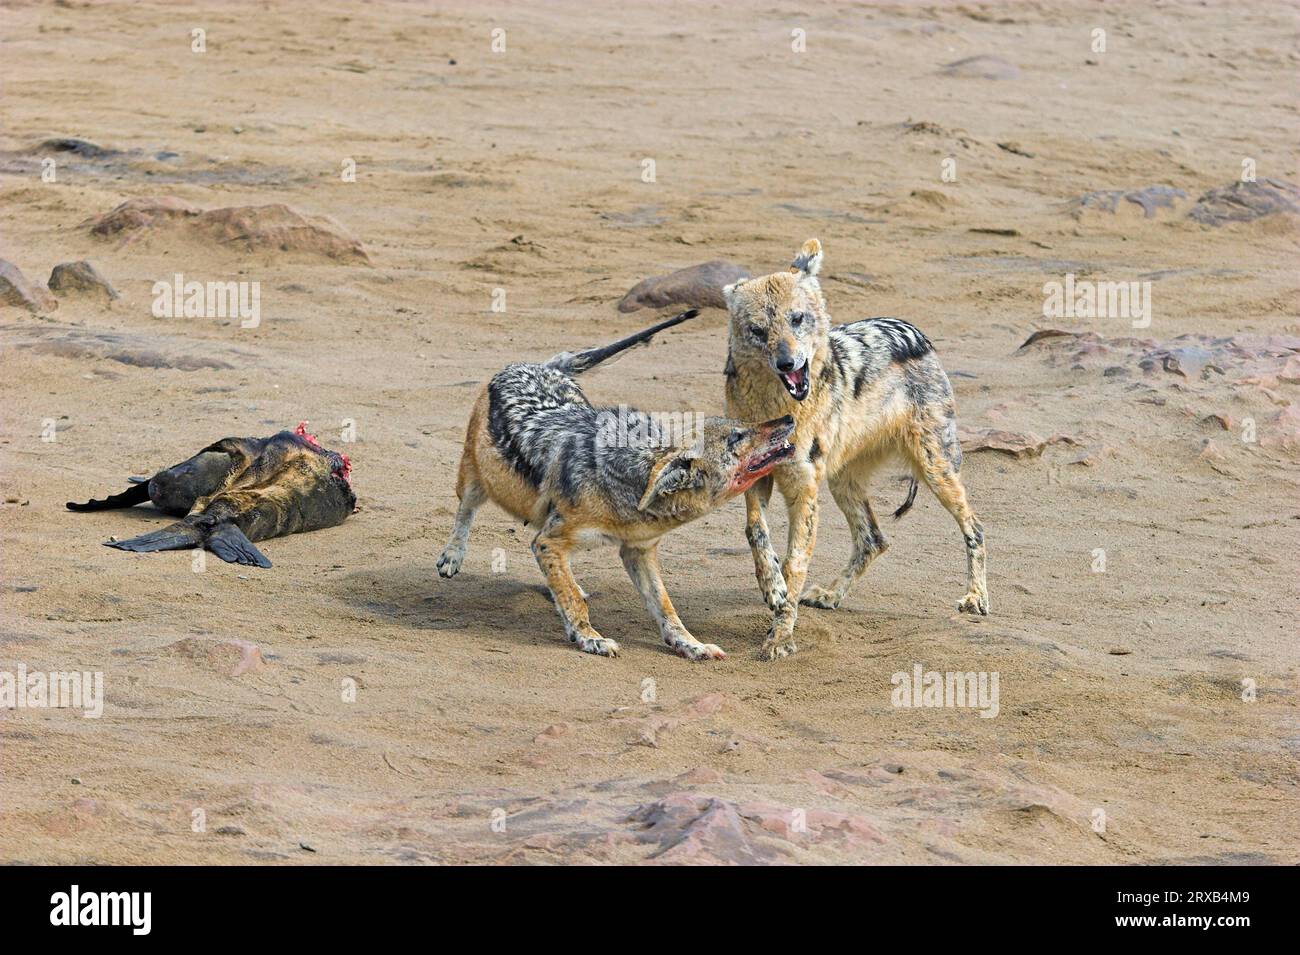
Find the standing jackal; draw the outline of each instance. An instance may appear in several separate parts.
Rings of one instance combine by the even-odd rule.
[[[966,545],[969,589],[957,609],[983,615],[988,613],[984,536],[960,478],[961,454],[951,387],[929,340],[909,322],[881,317],[833,327],[817,277],[823,257],[819,241],[807,240],[790,270],[735,283],[723,289],[730,314],[729,352],[726,368],[727,414],[752,421],[792,413],[796,422],[794,455],[746,493],[747,531],[760,587],[775,618],[760,655],[769,660],[797,650],[793,634],[798,604],[836,609],[856,579],[887,546],[866,495],[868,478],[879,465],[900,456],[914,474],[906,501],[893,515],[899,518],[913,503],[918,479],[923,480],[957,521]],[[826,586],[802,589],[815,544],[818,513],[818,486],[827,477],[832,497],[846,516],[853,538],[852,557],[837,579]],[[784,562],[773,551],[763,513],[774,482],[789,508],[789,538]]]
[[[585,397],[574,377],[613,355],[697,314],[692,310],[612,344],[574,354],[565,352],[541,364],[511,364],[495,376],[480,394],[471,413],[456,488],[460,504],[451,538],[436,564],[440,576],[450,578],[461,568],[475,511],[489,498],[515,517],[539,529],[531,547],[548,585],[568,638],[586,652],[615,657],[620,647],[591,627],[585,595],[570,570],[570,551],[584,542],[618,543],[622,560],[669,648],[692,660],[724,658],[721,648],[698,641],[680,621],[661,580],[657,551],[658,538],[670,530],[705,514],[746,490],[794,452],[788,438],[795,424],[790,416],[752,426],[721,418],[706,418],[691,446],[664,446],[662,425],[651,415],[627,409],[595,409]],[[619,428],[607,427],[613,413],[632,419]],[[630,433],[645,436],[636,442],[616,439]]]

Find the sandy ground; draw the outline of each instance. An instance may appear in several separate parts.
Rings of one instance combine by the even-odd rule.
[[[67,297],[50,313],[3,307],[1,669],[103,671],[106,703],[100,720],[69,709],[0,709],[0,861],[56,863],[739,862],[1074,863],[1298,862],[1296,429],[1297,235],[1292,214],[1211,228],[1186,215],[1203,192],[1237,182],[1249,157],[1261,176],[1296,182],[1296,7],[1282,4],[1022,4],[955,6],[656,4],[600,13],[584,4],[83,4],[4,4],[0,255],[42,284],[56,263],[89,258],[122,294],[112,305]],[[691,665],[662,647],[613,551],[591,551],[576,562],[597,626],[625,649],[617,661],[586,656],[566,644],[519,525],[485,509],[459,579],[439,581],[433,567],[451,525],[458,444],[476,388],[505,363],[614,339],[655,319],[614,307],[637,280],[716,257],[774,271],[812,234],[827,247],[824,287],[838,321],[894,314],[927,331],[952,375],[964,427],[1070,437],[1025,457],[968,449],[965,478],[989,537],[992,617],[958,617],[965,570],[956,527],[930,494],[888,532],[892,546],[837,612],[802,611],[803,653],[775,664],[755,659],[766,625],[736,503],[664,539],[667,584],[688,627],[731,654],[720,664]],[[265,435],[305,419],[353,459],[360,510],[339,528],[265,542],[273,570],[191,564],[190,553],[134,555],[99,545],[161,524],[150,508],[81,516],[63,508],[177,461],[223,435]],[[332,220],[363,244],[371,265],[276,247],[249,252],[183,231],[125,244],[91,235],[86,222],[128,199],[167,196],[207,209],[276,203]],[[592,399],[656,410],[720,410],[726,315],[713,310],[583,381]],[[1044,319],[1044,285],[1070,272],[1102,281],[1151,281],[1152,324],[1137,332],[1124,317]],[[262,323],[152,316],[152,284],[179,271],[196,280],[260,282]],[[892,706],[892,674],[923,668],[999,674],[1000,713]],[[1261,336],[1292,336],[1260,364],[1141,368],[1142,354],[1187,334],[1228,337],[1256,357]],[[1159,185],[1186,193],[1171,209],[1077,207],[1081,195]],[[846,524],[827,499],[812,580],[833,576],[849,550]],[[56,182],[42,182],[40,142],[76,136],[119,153],[97,159],[58,154]],[[1017,352],[1033,330],[1052,327],[1101,336],[1078,360],[1057,339]],[[944,75],[942,65],[983,54],[1012,64],[1010,79]],[[893,510],[905,486],[881,474],[876,511]],[[191,52],[192,29],[206,29],[206,53]]]

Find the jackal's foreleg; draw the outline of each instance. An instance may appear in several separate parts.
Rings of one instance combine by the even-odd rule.
[[[725,658],[725,653],[716,645],[701,643],[687,630],[678,617],[661,578],[656,543],[644,548],[624,543],[620,550],[620,555],[629,576],[641,594],[648,610],[658,625],[664,642],[679,655],[695,661]]]
[[[617,656],[620,648],[616,641],[601,636],[590,623],[588,605],[570,567],[569,554],[573,543],[564,535],[562,525],[549,518],[531,545],[538,564],[544,575],[569,640],[585,652],[607,656]]]
[[[800,466],[791,466],[778,472],[777,484],[788,506],[789,520],[787,551],[781,568],[787,589],[787,598],[775,611],[772,626],[760,651],[760,658],[769,660],[787,656],[797,651],[794,634],[799,596],[805,583],[809,563],[815,547],[818,516],[818,487],[821,476],[821,469],[810,463]]]
[[[773,483],[771,477],[765,477],[745,492],[745,498],[747,515],[746,536],[751,548],[758,584],[769,609],[775,611],[786,602],[788,592],[779,557],[772,547],[764,509],[770,497]]]

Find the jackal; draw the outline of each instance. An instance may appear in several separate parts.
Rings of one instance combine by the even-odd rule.
[[[918,479],[923,480],[957,521],[965,542],[969,586],[957,609],[983,615],[989,613],[983,528],[969,504],[960,475],[961,458],[951,386],[929,340],[915,326],[895,318],[875,318],[833,327],[817,277],[824,255],[817,239],[805,243],[788,271],[742,281],[723,288],[730,315],[729,349],[726,367],[726,411],[731,416],[754,421],[789,414],[795,418],[795,454],[746,492],[747,531],[760,587],[775,619],[759,655],[768,660],[795,652],[794,628],[799,604],[836,609],[856,579],[887,546],[868,499],[867,484],[872,471],[891,458],[901,458],[914,474],[905,503],[893,515],[898,518],[913,504]],[[854,542],[849,562],[833,583],[803,591],[808,564],[814,551],[818,514],[818,487],[824,476],[850,527]],[[775,482],[789,509],[788,553],[781,562],[773,550],[763,512]]]
[[[590,623],[587,601],[570,568],[569,553],[581,543],[604,542],[619,544],[622,561],[669,648],[692,661],[725,657],[719,646],[699,642],[679,620],[661,578],[656,546],[661,535],[720,506],[766,476],[794,452],[788,440],[795,422],[789,415],[755,426],[720,418],[705,418],[692,444],[663,446],[660,424],[653,416],[621,406],[617,413],[634,419],[626,430],[605,427],[612,410],[593,408],[574,378],[605,359],[697,314],[691,310],[612,344],[576,353],[562,353],[543,363],[512,364],[494,376],[481,392],[471,413],[456,488],[460,503],[451,537],[437,563],[438,574],[449,579],[461,569],[475,512],[489,498],[513,516],[539,529],[531,548],[545,578],[569,639],[585,652],[615,657],[619,644],[600,635]],[[635,442],[608,440],[611,432],[648,436]]]

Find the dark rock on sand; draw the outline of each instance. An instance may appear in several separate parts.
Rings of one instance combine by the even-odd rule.
[[[636,839],[653,847],[652,864],[765,864],[796,861],[795,847],[826,841],[856,859],[868,857],[887,841],[873,820],[861,815],[816,807],[801,811],[801,825],[795,829],[795,812],[788,807],[761,802],[737,802],[704,793],[681,790],[637,808],[628,819],[637,826]]]
[[[79,327],[56,324],[0,326],[0,342],[9,348],[78,360],[105,359],[135,367],[192,371],[200,369],[231,369],[236,361],[247,361],[249,356],[241,350],[194,341],[187,341],[162,335],[137,335],[120,332],[98,332]]]
[[[1235,182],[1227,186],[1210,190],[1200,197],[1188,215],[1194,220],[1210,226],[1221,226],[1230,222],[1247,222],[1279,213],[1300,214],[1300,189],[1291,183],[1275,179],[1266,178],[1251,182]]]
[[[70,153],[85,159],[104,159],[119,155],[119,150],[107,148],[79,138],[54,138],[43,141],[33,148],[32,152],[40,154],[59,153]]]
[[[1272,388],[1292,374],[1300,374],[1300,336],[1244,334],[1232,336],[1183,335],[1166,341],[1128,337],[1107,339],[1092,332],[1072,332],[1056,329],[1045,329],[1033,333],[1016,353],[1036,353],[1050,364],[1072,366],[1080,364],[1099,367],[1105,377],[1115,376],[1114,368],[1133,366],[1149,374],[1162,374],[1197,380],[1224,375],[1235,385],[1261,385]]]
[[[749,270],[725,260],[713,260],[665,275],[648,278],[637,284],[623,298],[617,307],[623,312],[630,312],[643,308],[658,308],[678,306],[726,308],[722,293],[722,287],[751,276]]]
[[[1145,218],[1155,218],[1159,209],[1175,209],[1176,200],[1186,199],[1187,195],[1183,190],[1163,185],[1154,185],[1134,190],[1107,190],[1090,192],[1076,200],[1076,210],[1088,209],[1116,213],[1122,202],[1132,203],[1142,208]]]
[[[100,237],[121,236],[121,245],[129,245],[153,233],[165,233],[170,237],[179,233],[198,241],[247,252],[256,251],[277,251],[318,256],[340,261],[369,264],[370,260],[362,245],[336,222],[326,217],[308,217],[284,204],[232,207],[204,210],[172,197],[130,199],[107,213],[83,223],[93,235]]]
[[[60,297],[66,297],[72,295],[91,295],[107,300],[117,299],[119,294],[104,276],[87,260],[57,264],[51,272],[48,284],[50,289]]]
[[[149,184],[147,188],[159,188],[160,184],[181,183],[204,185],[224,184],[281,186],[309,181],[309,176],[301,166],[267,166],[251,161],[240,163],[193,154],[184,154],[172,149],[117,149],[74,138],[53,138],[14,150],[0,149],[0,173],[21,176],[41,175],[46,159],[56,160],[60,182],[68,172],[80,180],[113,181],[118,189],[125,180]]]
[[[58,303],[48,290],[28,279],[18,267],[7,261],[0,259],[0,305],[26,308],[32,312],[50,311],[58,307]]]
[[[1014,432],[1000,429],[959,427],[958,434],[963,450],[967,453],[986,451],[1001,452],[1017,458],[1031,458],[1040,456],[1047,446],[1060,443],[1080,446],[1081,441],[1068,435],[1056,434],[1046,439],[1033,432]]]
[[[1001,142],[996,143],[998,148],[1012,154],[1027,158],[1036,158],[1036,154],[1026,150],[1019,144],[1013,141]]]
[[[1021,74],[1019,68],[1001,57],[990,55],[978,55],[961,59],[944,65],[940,71],[944,75],[963,78],[971,78],[995,80],[1011,80],[1019,78]]]

